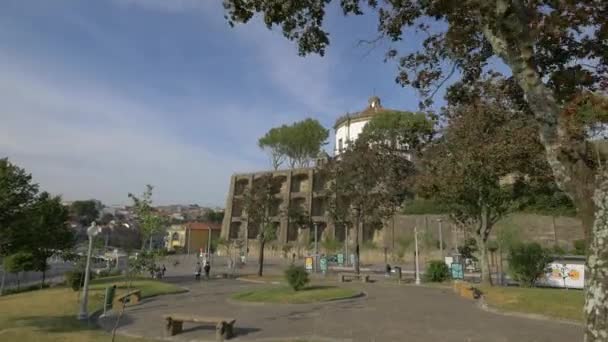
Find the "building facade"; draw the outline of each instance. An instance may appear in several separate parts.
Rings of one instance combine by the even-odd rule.
[[[209,241],[216,239],[220,236],[221,228],[219,224],[212,223],[190,222],[185,224],[178,224],[170,226],[167,230],[166,245],[167,251],[180,250],[186,253],[197,253],[202,250],[202,251],[206,252],[209,245]]]
[[[308,231],[313,228],[299,227],[290,220],[286,213],[288,208],[298,206],[305,212],[310,214],[312,221],[316,224],[319,242],[327,237],[341,241],[345,240],[343,234],[337,233],[334,226],[327,216],[327,203],[324,192],[326,183],[314,168],[300,168],[298,169],[282,170],[243,174],[235,174],[231,178],[222,228],[222,237],[228,239],[244,239],[253,240],[257,238],[258,228],[249,222],[244,211],[243,195],[249,185],[257,178],[270,173],[281,182],[281,186],[276,195],[281,198],[281,205],[272,211],[276,214],[272,219],[272,224],[276,225],[278,242],[282,244],[291,243],[305,243],[314,239],[314,234]]]

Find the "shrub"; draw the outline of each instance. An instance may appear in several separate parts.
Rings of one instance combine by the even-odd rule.
[[[431,282],[441,282],[446,280],[450,278],[450,271],[447,265],[443,261],[439,260],[431,260],[425,274],[425,280]]]
[[[67,272],[65,275],[66,281],[69,286],[75,291],[77,291],[84,286],[84,270],[80,269],[75,269],[75,270]],[[93,273],[89,271],[89,279],[92,280],[93,278]]]
[[[586,241],[583,239],[579,239],[581,240],[575,240],[573,241],[574,253],[577,255],[586,255],[587,247]]]
[[[544,274],[547,265],[552,259],[550,255],[550,251],[542,248],[538,243],[523,243],[510,248],[509,269],[514,279],[518,280],[522,286],[532,287],[537,279]]]
[[[35,291],[37,290],[49,288],[51,286],[47,283],[43,284],[37,284],[19,288],[16,288],[4,289],[4,295],[15,294],[25,292]]]
[[[286,279],[291,287],[296,291],[302,289],[305,285],[309,283],[308,273],[303,266],[299,266],[291,265],[285,272]]]
[[[476,240],[473,238],[468,238],[465,242],[464,246],[458,246],[458,252],[463,256],[461,257],[470,259],[474,260],[478,259],[472,254],[477,252],[478,250]]]

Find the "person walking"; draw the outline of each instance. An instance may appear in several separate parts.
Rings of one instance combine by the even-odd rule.
[[[195,278],[197,281],[200,280],[201,275],[202,271],[202,267],[200,263],[201,262],[197,262],[196,264],[195,271]]]
[[[205,276],[208,281],[210,278],[210,265],[209,261],[206,261],[204,267]]]
[[[161,277],[164,278],[166,270],[166,268],[164,264],[163,263],[161,270]]]

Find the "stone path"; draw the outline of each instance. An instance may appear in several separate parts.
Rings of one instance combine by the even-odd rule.
[[[139,305],[129,308],[121,320],[119,333],[156,338],[164,337],[164,323],[160,316],[169,313],[183,313],[235,317],[237,338],[233,341],[284,341],[298,338],[313,341],[325,340],[348,341],[402,341],[413,342],[422,341],[495,342],[569,342],[582,340],[582,327],[571,324],[506,316],[480,310],[472,302],[454,295],[450,290],[378,283],[372,284],[348,284],[365,292],[368,296],[356,299],[319,304],[291,305],[240,304],[227,299],[234,292],[270,285],[261,285],[226,279],[194,282],[191,276],[176,276],[166,279],[191,289],[189,293],[146,299]],[[214,328],[185,324],[183,333],[169,339],[176,341],[214,341]],[[104,329],[110,330],[114,323],[113,316],[98,321]]]

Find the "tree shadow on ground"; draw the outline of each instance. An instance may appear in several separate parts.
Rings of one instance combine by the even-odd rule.
[[[19,326],[23,326],[38,329],[44,332],[51,333],[80,332],[83,331],[91,331],[99,329],[94,322],[90,321],[84,322],[77,320],[74,315],[65,315],[61,316],[28,316],[13,320],[14,325]],[[122,322],[125,317],[123,316]]]
[[[311,285],[313,286],[308,286],[300,290],[301,291],[320,290],[327,289],[331,289],[338,288],[337,286],[323,285]]]
[[[182,333],[186,333],[200,331],[215,332],[216,329],[215,324],[198,324],[182,329]],[[240,337],[252,333],[260,331],[262,329],[255,328],[239,327],[235,327],[233,331],[236,337]]]

